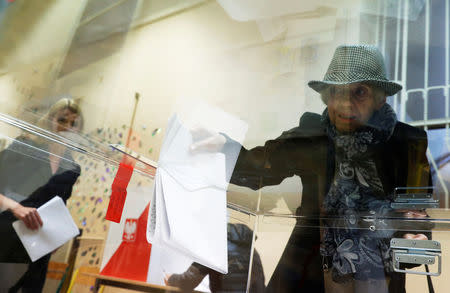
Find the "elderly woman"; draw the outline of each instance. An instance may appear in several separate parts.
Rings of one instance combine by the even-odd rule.
[[[359,219],[367,215],[384,215],[395,212],[390,209],[395,187],[430,186],[429,165],[426,157],[427,137],[425,132],[398,121],[393,110],[386,102],[386,97],[401,91],[400,85],[387,79],[382,55],[376,47],[367,45],[355,45],[337,47],[323,81],[311,81],[307,84],[320,94],[327,107],[322,114],[305,113],[301,118],[299,126],[285,132],[276,139],[267,141],[265,145],[248,150],[223,134],[217,134],[191,145],[193,150],[218,150],[224,152],[240,151],[230,183],[257,189],[281,183],[285,178],[297,175],[302,178],[302,205],[297,210],[298,220],[281,258],[267,288],[268,292],[324,292],[324,275],[330,290],[337,292],[351,291],[362,292],[404,292],[404,275],[392,272],[389,262],[389,238],[396,237],[427,239],[425,234],[399,233],[385,233],[361,228]],[[323,218],[334,219],[326,222],[317,220],[319,215]],[[322,231],[313,227],[325,227]]]
[[[38,229],[44,224],[36,209],[58,194],[65,202],[70,197],[73,185],[76,181],[80,173],[80,167],[74,162],[68,149],[56,143],[52,143],[34,135],[25,134],[20,136],[6,149],[0,153],[0,231],[3,239],[0,245],[0,262],[21,263],[29,263],[30,259],[12,227],[11,223],[16,220],[22,220],[29,229]],[[42,128],[62,135],[66,132],[80,131],[83,122],[79,106],[72,99],[64,98],[55,103],[50,109],[47,114],[40,119],[37,124]],[[21,287],[23,292],[41,292],[45,281],[48,262],[50,258],[50,254],[29,265],[28,270],[19,281],[9,292],[15,292]]]

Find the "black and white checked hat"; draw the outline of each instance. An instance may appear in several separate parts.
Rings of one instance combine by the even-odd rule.
[[[401,85],[387,80],[383,56],[376,46],[368,45],[343,45],[336,48],[335,52],[328,69],[322,81],[312,80],[307,83],[310,87],[319,93],[330,85],[342,85],[360,82],[368,83],[383,89],[388,96],[393,95],[402,89]]]

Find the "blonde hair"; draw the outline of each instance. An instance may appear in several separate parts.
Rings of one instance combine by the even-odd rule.
[[[51,130],[54,117],[60,112],[66,109],[68,109],[72,112],[78,115],[77,124],[77,129],[82,130],[84,122],[82,115],[80,106],[78,105],[76,101],[70,98],[62,98],[52,105],[47,113],[37,121],[37,126],[43,128],[47,130]]]

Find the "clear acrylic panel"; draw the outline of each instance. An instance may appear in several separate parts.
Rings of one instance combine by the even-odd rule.
[[[202,130],[186,122],[194,148],[179,150],[180,157],[194,150],[226,162],[193,179],[190,186],[208,185],[207,178],[227,174],[219,188],[228,205],[227,247],[229,275],[208,271],[218,279],[196,290],[252,292],[446,292],[448,268],[449,173],[447,169],[450,120],[450,0],[281,0],[260,1],[242,0],[183,0],[48,1],[0,0],[0,201],[1,234],[9,243],[0,256],[0,291],[17,285],[36,284],[47,293],[58,287],[86,293],[94,287],[95,276],[101,275],[166,287],[167,268],[178,260],[160,261],[165,254],[147,242],[147,220],[157,185],[154,180],[170,130],[169,118],[174,114],[202,122]],[[30,268],[27,256],[10,224],[19,218],[32,227],[40,222],[34,210],[56,195],[61,196],[82,234]],[[107,211],[113,194],[125,200],[122,217]],[[173,177],[193,178],[189,168],[179,166]],[[186,208],[176,221],[200,214],[195,207]],[[90,276],[91,280],[80,284],[77,274]],[[211,214],[214,199],[208,199],[208,209],[201,214]],[[173,273],[181,273],[195,260],[182,259],[188,265]],[[11,269],[11,261],[24,265]],[[32,270],[42,272],[32,279]],[[199,101],[207,106],[197,107]]]

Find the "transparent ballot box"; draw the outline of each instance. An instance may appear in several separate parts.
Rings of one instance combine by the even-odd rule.
[[[31,123],[0,112],[0,121],[2,149],[0,153],[0,165],[1,235],[2,239],[0,263],[1,279],[0,291],[7,290],[15,286],[44,285],[47,271],[53,272],[61,266],[72,268],[61,272],[67,274],[68,282],[56,279],[62,288],[67,289],[74,274],[81,268],[91,268],[90,273],[98,273],[104,249],[104,243],[110,223],[107,218],[122,221],[123,206],[120,202],[111,208],[108,208],[115,192],[114,182],[123,182],[127,185],[121,195],[126,202],[127,189],[143,198],[152,184],[155,166],[143,163],[110,147],[97,137],[90,136],[75,128],[67,127],[62,131],[55,131],[62,123],[63,115],[49,127],[42,126],[48,117],[42,115],[38,123]],[[56,197],[60,198],[61,204],[45,211],[40,208],[54,201]],[[128,166],[128,174],[119,173],[122,165]],[[14,226],[20,219],[24,224],[20,231]],[[32,277],[39,271],[45,272],[38,279]],[[118,215],[109,215],[115,208]],[[70,236],[67,231],[76,229]],[[53,276],[46,280],[55,280]],[[47,291],[51,285],[46,284]]]
[[[336,292],[396,292],[446,292],[447,280],[445,272],[449,269],[447,265],[450,222],[448,209],[435,207],[431,203],[429,208],[414,208],[418,197],[423,197],[430,189],[425,188],[408,195],[415,202],[410,205],[408,210],[389,208],[389,212],[382,214],[371,211],[332,217],[316,215],[300,216],[290,213],[251,212],[247,209],[232,203],[228,203],[229,223],[246,225],[252,233],[252,254],[242,254],[242,260],[249,256],[248,279],[246,292]],[[224,277],[222,287],[230,282],[237,288],[242,279]],[[233,263],[232,242],[229,238],[228,246],[230,273]],[[340,241],[340,245],[335,245],[333,241]],[[399,197],[406,198],[403,192]]]
[[[166,274],[170,274],[166,285],[177,287],[185,291],[189,291],[193,290],[205,292],[264,292],[264,272],[260,256],[254,248],[256,218],[256,214],[229,203],[227,206],[228,219],[227,224],[227,248],[228,270],[227,274],[221,273],[195,262],[188,262],[182,267],[184,259],[173,253],[164,255],[164,259],[160,261],[160,266],[167,267],[170,260],[177,259],[177,267],[171,266],[174,270],[178,270],[178,273],[172,273],[170,270],[166,270]],[[155,246],[156,249],[150,259],[149,275],[152,275],[152,269],[156,270],[152,263],[160,252],[160,248]]]
[[[447,277],[449,267],[446,263],[448,256],[449,231],[450,225],[447,209],[432,208],[424,210],[394,211],[388,215],[381,215],[374,213],[359,214],[351,213],[342,217],[300,216],[265,213],[257,216],[254,248],[260,256],[265,276],[265,292],[307,292],[312,291],[341,292],[396,292],[446,292],[448,284]],[[413,235],[424,235],[427,237],[413,237]]]

